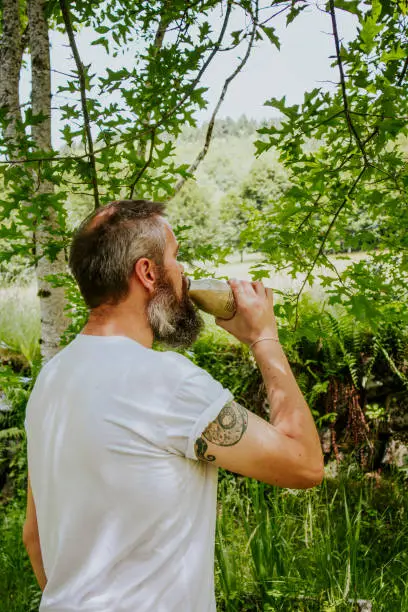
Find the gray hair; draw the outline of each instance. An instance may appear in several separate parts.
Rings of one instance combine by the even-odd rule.
[[[163,203],[144,200],[119,200],[110,203],[94,212],[85,219],[75,233],[72,241],[69,259],[69,265],[87,305],[91,309],[106,304],[114,305],[126,298],[129,292],[129,280],[136,262],[143,257],[149,258],[161,266],[163,262],[166,239],[164,225],[161,218],[164,214],[165,207]]]

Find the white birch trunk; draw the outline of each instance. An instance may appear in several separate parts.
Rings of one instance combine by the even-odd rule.
[[[36,244],[37,254],[40,258],[36,269],[41,315],[41,352],[44,361],[48,361],[59,349],[60,337],[67,324],[67,320],[64,314],[65,297],[63,288],[54,288],[45,280],[46,276],[51,274],[66,273],[67,269],[64,252],[61,250],[56,260],[52,262],[44,256],[44,247],[51,237],[52,229],[58,229],[57,215],[53,209],[44,210],[38,222],[36,237]],[[32,135],[38,149],[44,151],[51,150],[51,93],[50,50],[48,26],[44,12],[44,0],[28,0],[27,6],[31,55],[32,83],[32,110],[34,115],[42,113],[46,118],[40,123],[32,127]],[[54,185],[38,176],[38,184],[37,194],[54,193]]]
[[[8,122],[5,129],[4,138],[9,142],[10,154],[11,158],[16,152],[16,124],[21,118],[19,98],[19,84],[22,56],[21,29],[19,0],[2,0],[2,33],[0,39],[0,109],[6,109],[7,113],[6,117]]]

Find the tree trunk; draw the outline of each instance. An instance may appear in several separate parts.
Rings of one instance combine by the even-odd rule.
[[[35,245],[38,259],[36,270],[41,313],[41,351],[43,359],[47,362],[59,349],[60,337],[66,326],[67,320],[64,314],[65,298],[63,288],[54,288],[45,280],[46,276],[51,274],[66,273],[67,269],[64,252],[60,251],[56,259],[52,263],[44,254],[47,243],[52,237],[52,232],[59,229],[56,213],[52,206],[52,195],[54,191],[54,185],[41,177],[41,166],[37,172],[37,187],[34,197],[42,196],[45,206],[37,225]],[[32,135],[38,151],[49,151],[51,147],[51,86],[50,63],[50,49],[47,22],[44,11],[45,0],[28,0],[27,8],[29,24],[29,33],[31,53],[32,87],[32,111],[34,116],[40,114],[45,117],[43,121],[32,126]]]
[[[0,40],[0,109],[7,110],[4,134],[5,141],[8,141],[11,158],[16,154],[15,150],[17,146],[16,135],[16,124],[21,118],[19,98],[19,81],[23,50],[21,40],[21,25],[19,7],[19,0],[2,0],[2,32]]]

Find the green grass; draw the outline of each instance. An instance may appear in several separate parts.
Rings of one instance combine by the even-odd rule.
[[[219,611],[231,612],[258,611],[302,611],[337,612],[358,610],[355,600],[372,601],[373,611],[398,612],[408,610],[408,495],[405,484],[396,476],[379,484],[362,477],[356,480],[346,477],[337,482],[326,481],[322,486],[308,491],[281,490],[244,479],[238,481],[228,476],[220,483],[220,504],[217,532],[217,591]]]
[[[22,533],[25,511],[22,504],[10,503],[6,508],[0,508],[0,608],[2,612],[33,612],[38,610],[41,594],[32,571],[29,560],[22,542]]]
[[[352,602],[363,599],[372,602],[372,612],[405,612],[408,608],[408,495],[406,484],[398,474],[378,482],[355,471],[335,481],[326,480],[321,487],[306,491],[282,490],[222,472],[220,477],[216,546],[216,591],[218,612],[351,612],[359,608]],[[0,511],[0,599],[2,612],[31,612],[38,609],[39,593],[21,539],[24,509],[22,504],[12,503]]]
[[[40,319],[39,302],[36,296],[36,287],[33,285],[26,287],[14,287],[4,288],[0,290],[0,348],[4,350],[9,350],[23,355],[30,366],[38,355],[39,349],[40,327]]]

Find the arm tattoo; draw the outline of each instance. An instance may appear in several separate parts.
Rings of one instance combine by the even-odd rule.
[[[247,428],[248,422],[248,416],[247,411],[243,406],[232,400],[222,408],[217,418],[211,423],[208,426],[202,434],[196,441],[195,446],[195,452],[198,459],[209,462],[215,461],[216,457],[210,454],[206,455],[208,448],[207,441],[219,446],[232,446],[238,443],[241,439]]]

